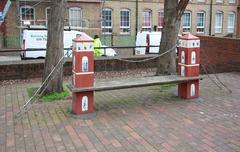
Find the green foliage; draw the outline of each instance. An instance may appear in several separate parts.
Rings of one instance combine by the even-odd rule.
[[[51,93],[47,95],[41,95],[43,96],[39,97],[40,101],[44,102],[48,102],[58,100],[62,100],[69,96],[70,96],[70,94],[69,90],[65,87],[64,86],[64,91],[60,93],[54,92],[55,93]],[[27,88],[27,92],[29,97],[33,96],[35,92],[38,88],[33,87],[31,88]]]
[[[50,101],[57,100],[61,100],[70,95],[70,93],[66,90],[64,90],[64,91],[60,93],[55,93],[57,92],[46,95],[40,97],[41,100],[44,101]]]

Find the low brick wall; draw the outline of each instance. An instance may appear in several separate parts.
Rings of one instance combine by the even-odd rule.
[[[137,63],[125,62],[118,60],[122,57],[116,57],[108,58],[104,57],[100,57],[96,59],[95,60],[95,68],[94,66],[95,72],[97,77],[103,77],[116,76],[127,75],[128,73],[137,74],[142,74],[155,71],[157,63],[156,60],[152,60],[147,62]],[[24,60],[22,61],[8,62],[4,63],[0,63],[0,80],[25,79],[34,78],[38,78],[42,76],[43,71],[44,67],[44,60]],[[71,75],[72,73],[72,64],[71,59],[68,59],[64,65],[64,75]],[[151,55],[147,55],[149,56],[138,56],[125,58],[123,59],[136,60],[140,60],[145,59],[151,57]]]
[[[201,36],[201,64],[205,66],[209,73],[218,72],[225,72],[240,71],[240,39],[209,37]],[[119,61],[123,57],[119,56],[120,57],[110,57],[112,58],[100,57],[95,59],[95,76],[101,78],[126,75],[130,74],[135,75],[146,75],[150,73],[155,73],[157,65],[157,60],[151,60],[147,62],[135,63]],[[18,61],[14,62],[0,63],[0,80],[18,79],[22,79],[37,78],[41,77],[44,67],[44,60],[27,60],[25,61]],[[64,75],[71,75],[72,68],[72,64],[70,59],[64,64]],[[140,60],[152,57],[152,55],[145,55],[147,56],[142,56],[124,57],[124,59],[135,60]],[[201,70],[203,74],[205,73]]]
[[[201,36],[200,38],[201,42],[201,46],[200,48],[201,52],[200,57],[201,55],[201,61],[200,61],[202,65],[205,65],[209,72],[211,73],[214,71],[211,69],[215,69],[213,70],[218,73],[223,72],[227,72],[240,71],[240,39],[226,38],[222,38],[205,36]]]

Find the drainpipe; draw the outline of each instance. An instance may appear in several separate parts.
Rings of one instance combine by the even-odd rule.
[[[22,47],[22,31],[21,27],[20,12],[20,1],[18,0],[16,0],[17,12],[16,11],[17,15],[17,25],[19,28],[18,34],[19,40],[19,46]]]
[[[213,4],[213,0],[211,0],[210,3],[210,13],[209,26],[209,36],[213,35],[212,34],[212,12]]]
[[[136,34],[135,38],[135,40],[137,35],[138,29],[138,0],[136,0],[136,12],[135,17],[136,21],[135,24],[135,36]]]

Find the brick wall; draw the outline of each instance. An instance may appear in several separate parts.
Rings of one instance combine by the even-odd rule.
[[[135,63],[123,62],[115,59],[118,57],[110,58],[106,59],[105,57],[101,57],[96,59],[95,60],[95,68],[94,66],[96,76],[99,77],[105,77],[113,75],[117,76],[126,75],[132,71],[134,71],[133,75],[138,74],[142,73],[141,72],[145,73],[149,73],[150,71],[154,71],[154,69],[157,65],[155,60],[149,62],[139,63]],[[41,77],[42,75],[43,70],[44,66],[44,60],[22,60],[24,61],[20,61],[5,63],[0,63],[0,80],[22,79],[37,78]],[[64,75],[71,75],[72,73],[72,63],[70,58],[64,65]],[[145,56],[141,57],[135,57],[130,60],[133,60],[145,59],[148,57]]]
[[[213,37],[202,36],[200,37],[201,43],[201,64],[205,65],[209,71],[210,72],[214,72],[211,70],[211,66],[217,72],[225,72],[240,71],[240,39],[225,38]]]
[[[209,37],[201,36],[201,64],[205,65],[209,73],[218,72],[229,72],[236,71],[240,72],[240,39]],[[119,57],[108,58],[101,57],[96,59],[95,60],[95,72],[97,77],[116,76],[126,75],[130,73],[135,75],[144,73],[146,74],[151,72],[155,72],[157,64],[157,60],[153,60],[146,62],[138,63],[123,62],[115,59]],[[23,61],[4,63],[0,63],[0,80],[13,79],[24,79],[41,77],[44,66],[44,60],[37,60],[35,61],[27,60]],[[71,59],[65,63],[64,68],[64,75],[71,75],[72,67]],[[150,56],[136,56],[130,60],[136,60],[148,58]],[[214,71],[211,69],[213,67]]]

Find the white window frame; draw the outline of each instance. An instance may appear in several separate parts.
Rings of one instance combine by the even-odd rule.
[[[196,18],[197,22],[196,29],[197,33],[204,33],[205,31],[205,27],[206,13],[204,11],[201,11],[197,12],[196,16],[197,14]],[[198,14],[203,14],[203,25],[202,26],[198,25],[198,20],[199,22],[198,18],[199,20],[198,15]],[[204,29],[201,31],[197,30],[199,29]]]
[[[23,5],[25,6],[21,6],[20,9],[20,13],[21,25],[23,25],[24,21],[30,21],[30,25],[35,25],[35,8],[31,6],[27,5]],[[29,20],[25,20],[25,18],[23,21],[22,14],[23,16],[22,12],[23,14],[22,10],[23,8],[28,9],[33,9],[33,19]]]
[[[146,30],[147,31],[151,31],[152,21],[152,10],[148,9],[144,9],[146,10],[143,10],[142,15],[142,30],[145,31]],[[144,25],[145,21],[144,22],[145,18],[144,14],[145,16],[145,14],[143,13],[149,13],[149,25],[147,26]]]
[[[216,0],[216,3],[223,3],[223,0]]]
[[[113,10],[110,8],[105,8],[103,9],[102,10],[102,16],[101,20],[102,20],[101,24],[102,34],[112,34],[113,28]],[[103,18],[103,11],[110,11],[111,12],[111,16],[110,25],[108,26],[105,25],[104,27],[103,23],[105,22]],[[103,31],[104,29],[108,29],[109,31]],[[109,32],[110,30],[112,32]]]
[[[229,12],[228,15],[228,19],[227,32],[230,33],[234,33],[235,27],[236,14],[233,12]],[[230,22],[229,18],[230,20],[230,15],[233,15],[233,21]],[[232,23],[232,24],[231,25],[231,23]]]
[[[223,31],[223,12],[219,11],[217,13],[216,11],[215,18],[215,33],[222,33]],[[217,21],[217,16],[218,14],[221,15],[219,19],[221,20],[219,21]]]
[[[236,0],[228,0],[228,3],[231,4],[236,4]]]
[[[192,16],[192,12],[190,11],[185,11],[182,17],[182,26],[183,32],[191,32]],[[184,22],[185,17],[184,19],[185,15],[184,17],[185,14],[190,14],[189,17],[189,22],[188,20],[189,24],[190,25],[184,25],[185,20]]]
[[[130,29],[131,25],[131,13],[130,9],[121,9],[120,12],[120,34],[130,34],[130,33],[131,27]],[[123,12],[128,12],[129,17],[128,15],[128,20],[127,23],[128,21],[128,26],[124,25],[122,25],[122,15],[121,17],[122,13]],[[129,30],[126,32],[123,30],[125,29]],[[123,22],[126,22],[124,19]]]
[[[158,31],[162,31],[163,26],[164,22],[164,10],[160,10],[159,12],[158,10]],[[163,18],[162,21],[162,26],[159,25],[160,19],[161,19],[161,15],[160,15],[161,13]]]
[[[72,28],[82,28],[83,24],[82,19],[83,19],[83,15],[82,10],[80,7],[70,7],[69,10],[69,26]],[[75,20],[78,21],[79,20],[80,21],[78,25],[72,25],[72,18],[73,18],[71,13],[73,12],[71,11],[80,11],[79,17],[80,15],[79,19]]]

